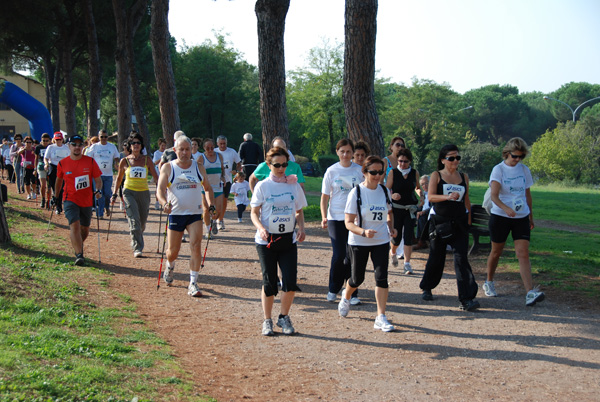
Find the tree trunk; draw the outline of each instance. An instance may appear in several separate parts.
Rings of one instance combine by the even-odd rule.
[[[65,95],[66,99],[65,104],[65,119],[66,129],[69,136],[77,133],[76,114],[76,109],[77,101],[74,89],[73,71],[72,52],[72,44],[70,40],[65,40],[63,44],[63,70],[65,86]]]
[[[127,37],[127,21],[125,0],[112,0],[116,26],[116,30],[117,42],[115,50],[116,78],[117,127],[118,131],[118,144],[122,144],[124,140],[128,137],[131,130],[131,119],[130,108],[131,104],[130,97],[130,78],[127,63],[127,55],[126,51]]]
[[[377,0],[346,0],[345,23],[345,45],[343,97],[348,135],[353,141],[363,140],[369,144],[373,155],[385,156],[385,149],[382,132],[375,106],[374,89],[376,29],[376,20],[378,4]]]
[[[59,131],[61,119],[60,112],[60,102],[59,95],[62,84],[61,80],[62,62],[62,56],[59,51],[58,60],[54,63],[50,54],[47,54],[42,57],[44,68],[43,68],[46,80],[46,92],[48,103],[47,107],[50,111],[52,122],[54,132]]]
[[[180,124],[176,89],[174,75],[172,67],[169,45],[170,36],[168,26],[168,22],[169,0],[152,0],[151,25],[151,30],[150,39],[152,47],[153,62],[158,93],[163,133],[163,136],[166,140],[169,147],[173,147],[173,135],[175,131],[180,129]]]
[[[103,83],[102,78],[102,67],[100,61],[96,27],[92,4],[92,0],[85,0],[84,9],[85,18],[87,30],[88,48],[89,61],[88,65],[90,80],[90,89],[89,110],[87,118],[87,136],[90,137],[99,132],[98,110],[100,110]]]
[[[0,199],[0,243],[5,244],[10,243],[11,239],[8,225],[6,216],[3,202],[1,198]]]
[[[286,80],[285,69],[284,40],[285,20],[291,0],[257,0],[255,7],[258,22],[259,62],[258,60],[259,75],[260,109],[262,128],[263,148],[267,151],[274,137],[280,136],[289,144],[289,136],[287,114],[285,84]]]

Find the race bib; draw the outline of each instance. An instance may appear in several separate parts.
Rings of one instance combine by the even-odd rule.
[[[465,187],[460,185],[454,184],[449,184],[447,183],[442,185],[443,193],[444,195],[448,195],[451,193],[457,193],[459,194],[459,198],[454,201],[462,201],[465,191]]]
[[[90,185],[89,175],[84,175],[75,178],[75,187],[76,191],[82,190],[88,188]]]
[[[525,206],[524,200],[521,198],[517,198],[513,199],[513,209],[515,212],[519,212],[524,209],[524,204]]]
[[[147,176],[146,168],[144,167],[139,167],[135,166],[137,167],[130,167],[130,178],[139,179],[145,179]]]
[[[364,215],[366,221],[378,224],[386,220],[387,220],[387,209],[385,204],[372,204],[367,206],[367,211]]]
[[[289,233],[293,231],[295,222],[294,221],[294,217],[292,208],[286,207],[280,207],[274,206],[269,220],[269,224],[268,231],[272,234],[276,234]]]
[[[32,165],[32,162],[30,161],[25,161],[27,160],[23,161],[23,167],[27,168]]]

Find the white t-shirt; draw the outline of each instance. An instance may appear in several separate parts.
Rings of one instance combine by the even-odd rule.
[[[509,166],[503,161],[494,167],[490,176],[489,184],[495,181],[501,184],[499,195],[500,200],[506,205],[513,209],[516,213],[515,219],[526,217],[530,214],[530,210],[526,200],[526,190],[533,185],[533,181],[530,170],[528,167],[520,163],[513,167]],[[492,206],[491,213],[500,216],[509,217],[502,209],[492,202]]]
[[[70,155],[70,151],[69,147],[64,143],[60,148],[56,144],[52,144],[47,147],[46,152],[44,156],[44,161],[48,160],[50,164],[54,165],[58,165],[61,160]]]
[[[371,229],[377,232],[373,238],[369,238],[349,232],[348,244],[359,246],[371,246],[384,244],[390,241],[390,236],[387,223],[387,217],[388,213],[392,208],[391,204],[387,204],[386,197],[382,186],[378,185],[376,189],[372,190],[367,188],[363,184],[359,184],[361,193],[361,205],[362,227],[364,230]],[[354,187],[349,193],[345,207],[345,213],[350,214],[356,214],[355,224],[359,224],[357,197],[357,191]],[[388,193],[388,197],[391,201],[391,195],[388,188],[384,188]]]
[[[157,174],[160,174],[159,164],[158,166],[157,162],[159,162],[164,152],[159,150],[158,150],[154,152],[152,160],[155,165],[156,170]]]
[[[295,212],[307,206],[307,202],[305,197],[304,192],[299,184],[276,183],[269,178],[267,178],[256,185],[250,204],[252,208],[261,206],[260,218],[262,225],[266,228],[268,232],[273,234],[282,233],[293,233],[293,242],[296,242],[296,237],[294,229],[295,223]],[[267,246],[268,242],[262,239],[257,229],[255,236],[255,243]]]
[[[234,149],[228,148],[224,151],[220,151],[218,148],[214,150],[221,154],[223,158],[223,165],[225,172],[226,183],[231,182],[233,168],[235,168],[237,163],[241,162],[239,155]]]
[[[116,158],[118,160],[120,155],[115,145],[110,143],[103,145],[99,142],[90,147],[87,152],[87,156],[91,157],[96,161],[102,172],[102,176],[113,176],[113,162]]]
[[[248,191],[250,191],[250,187],[248,181],[245,180],[241,183],[236,181],[232,185],[230,192],[238,194],[234,198],[235,204],[238,205],[242,204],[247,206],[250,202],[247,195]]]
[[[362,181],[364,177],[361,166],[353,162],[346,168],[342,166],[340,162],[338,162],[328,168],[324,176],[322,184],[322,194],[330,195],[327,217],[328,220],[344,221],[344,212],[348,195],[351,189]]]

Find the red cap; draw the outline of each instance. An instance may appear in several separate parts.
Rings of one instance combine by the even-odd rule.
[[[53,138],[56,139],[64,139],[62,133],[60,131],[56,131],[58,132],[55,132]]]

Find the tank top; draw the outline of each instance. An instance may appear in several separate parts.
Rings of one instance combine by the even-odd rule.
[[[392,193],[399,193],[401,196],[400,200],[392,200],[393,203],[400,205],[416,205],[418,202],[415,195],[416,181],[416,172],[413,168],[408,174],[406,179],[397,168],[393,170],[393,178]]]
[[[145,164],[144,166],[131,166],[128,158],[126,158],[126,163],[129,165],[125,171],[125,177],[124,188],[129,190],[136,191],[147,191],[149,190],[147,178],[148,177],[147,158],[148,157],[144,156]]]
[[[210,184],[212,188],[214,193],[223,193],[223,184],[221,180],[222,173],[221,162],[220,158],[218,153],[215,153],[215,160],[211,162],[205,154],[201,154],[203,155],[204,162],[203,164],[206,170],[207,175],[207,179]]]
[[[458,218],[462,217],[467,213],[464,201],[464,197],[466,192],[466,184],[463,173],[459,173],[461,177],[461,183],[455,184],[446,183],[442,178],[440,172],[438,171],[440,175],[440,180],[437,186],[437,194],[442,195],[446,195],[453,192],[459,192],[460,196],[457,201],[444,201],[433,204],[433,207],[436,215],[448,218]]]
[[[25,150],[25,151],[22,155],[21,166],[27,169],[33,169],[34,167],[35,158],[35,154],[33,150],[27,151],[29,150]]]
[[[177,166],[176,161],[169,162],[171,169],[171,173],[169,179],[167,199],[172,205],[172,215],[181,215],[202,214],[202,184],[203,178],[199,171],[197,162],[193,160],[191,166],[186,169]]]

